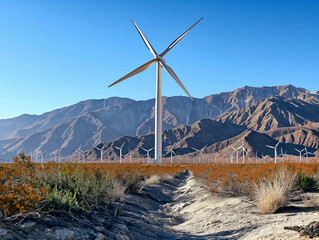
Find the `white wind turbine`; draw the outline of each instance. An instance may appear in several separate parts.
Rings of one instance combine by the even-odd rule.
[[[305,149],[299,150],[295,148],[296,151],[299,152],[300,160],[300,164],[302,161],[302,152],[306,150]]]
[[[214,155],[214,161],[216,165],[217,163],[217,156],[222,155],[217,153],[216,153],[212,154]]]
[[[243,147],[241,146],[237,148],[236,148],[232,146],[231,146],[233,149],[235,153],[236,151],[236,164],[240,163],[238,162],[239,150]]]
[[[265,165],[266,161],[267,156],[262,153],[263,162]]]
[[[76,151],[78,154],[78,163],[80,163],[80,156],[83,155],[83,163],[84,161],[84,153],[81,149],[81,144],[78,149]]]
[[[316,154],[309,152],[308,151],[306,146],[304,150],[305,150],[305,152],[304,156],[306,156],[306,163],[309,163],[309,157],[308,159],[309,154],[314,155]]]
[[[242,138],[242,144],[240,148],[242,148],[243,154],[242,158],[243,160],[243,164],[245,164],[245,153],[247,153],[247,152],[244,146],[246,143],[244,142],[244,138]]]
[[[146,148],[141,147],[147,154],[147,163],[150,163],[150,153],[149,155],[150,151],[151,151],[155,148],[154,147],[149,149],[144,149]]]
[[[281,153],[277,156],[282,158],[282,163],[284,160],[284,158],[288,157],[286,156],[287,150],[284,154],[283,151],[283,150],[281,147]]]
[[[104,148],[108,145],[103,145],[102,148],[94,147],[95,149],[100,150],[100,155],[101,155],[100,159],[100,163],[104,162],[103,161],[103,152]]]
[[[156,62],[157,68],[156,66],[157,71],[156,78],[156,87],[155,110],[155,162],[161,163],[162,159],[162,104],[161,81],[161,68],[164,68],[192,100],[191,96],[177,76],[173,70],[168,66],[163,58],[191,29],[195,27],[195,25],[199,23],[203,18],[202,18],[193,25],[179,37],[169,45],[167,49],[162,52],[161,54],[157,54],[157,53],[148,40],[132,19],[132,21],[136,28],[144,43],[153,55],[154,57],[153,59],[147,62],[110,85],[108,86],[110,87],[120,82],[141,72],[145,70],[154,63]]]
[[[122,147],[117,147],[115,146],[113,147],[117,149],[120,150],[120,163],[122,163],[122,153],[123,147],[126,142],[125,142],[120,146]]]
[[[278,141],[278,143],[274,146],[265,145],[268,147],[274,149],[275,163],[277,163],[277,148],[280,143],[280,141]]]
[[[176,154],[173,149],[174,149],[175,145],[176,144],[173,144],[169,151],[170,153],[171,165],[173,163],[172,156],[173,158],[173,153],[176,157]]]
[[[199,163],[201,163],[201,155],[203,158],[203,153],[202,153],[207,146],[206,144],[202,149],[197,149],[193,147],[191,147],[194,151],[195,149],[195,153],[198,152],[200,152],[199,157]]]

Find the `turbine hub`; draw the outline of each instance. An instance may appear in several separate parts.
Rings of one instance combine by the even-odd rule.
[[[156,59],[160,59],[160,60],[164,61],[165,64],[166,62],[166,60],[161,57],[162,56],[156,55]]]

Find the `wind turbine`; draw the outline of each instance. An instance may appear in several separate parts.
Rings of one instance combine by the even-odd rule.
[[[76,150],[78,153],[78,163],[80,163],[80,155],[83,155],[84,153],[81,149],[81,144],[77,150]],[[84,156],[83,159],[84,161]]]
[[[243,154],[242,158],[243,160],[243,164],[245,164],[245,153],[247,153],[247,152],[244,146],[246,143],[244,141],[244,136],[242,139],[242,144],[240,148],[242,148]]]
[[[155,110],[155,162],[161,163],[162,159],[162,104],[161,81],[161,68],[164,68],[192,100],[191,96],[177,76],[173,70],[168,66],[163,58],[186,34],[200,22],[204,18],[202,18],[193,25],[179,37],[169,45],[167,49],[162,52],[161,54],[157,54],[157,53],[148,40],[136,24],[133,19],[131,19],[134,25],[146,46],[150,51],[153,54],[154,58],[147,62],[110,85],[108,86],[110,87],[116,84],[145,70],[154,63],[156,62],[157,68],[156,66],[157,71],[156,78],[156,87]]]
[[[277,148],[280,143],[280,141],[278,141],[278,142],[275,146],[265,145],[268,147],[274,149],[275,163],[277,163]]]
[[[213,154],[214,156],[215,165],[217,162],[217,158],[216,157],[222,154],[213,153],[215,154]]]
[[[277,156],[282,158],[282,162],[285,160],[283,159],[287,157],[286,156],[287,151],[284,153],[283,154],[283,150],[281,147],[281,153]]]
[[[122,163],[122,153],[123,147],[126,142],[125,142],[120,146],[122,147],[117,147],[115,146],[113,147],[117,149],[120,150],[120,163]]]
[[[95,149],[100,150],[101,154],[100,162],[102,163],[103,161],[103,151],[104,147],[108,146],[107,145],[103,145],[102,148],[94,147]]]
[[[306,150],[305,149],[299,150],[295,148],[296,151],[299,152],[300,160],[300,164],[302,161],[302,152]]]
[[[239,150],[243,147],[241,146],[237,148],[236,148],[232,146],[231,146],[233,149],[235,153],[236,151],[236,164],[240,163],[238,161],[238,154]]]
[[[308,158],[309,154],[314,155],[314,153],[308,152],[307,147],[305,147],[305,152],[304,157],[306,154],[306,163],[309,163],[309,159]]]
[[[200,152],[199,159],[199,164],[201,161],[200,162],[201,157],[200,159],[201,155],[203,158],[203,152],[202,154],[203,150],[208,146],[206,145],[201,149],[197,149],[193,147],[191,147],[194,151],[195,149],[195,153],[198,152]]]
[[[265,165],[266,161],[267,155],[265,155],[262,153],[263,162]]]
[[[151,151],[155,148],[154,147],[149,149],[144,149],[146,148],[141,147],[145,152],[146,150],[147,156],[147,163],[150,163],[150,153],[149,155],[150,151]]]
[[[170,148],[169,153],[170,153],[171,165],[173,162],[172,158],[174,153],[175,157],[176,155],[176,154],[174,150],[172,149],[174,149],[174,145]]]

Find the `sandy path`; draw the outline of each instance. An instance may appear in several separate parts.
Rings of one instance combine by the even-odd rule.
[[[115,237],[118,239],[302,239],[297,232],[284,230],[284,226],[305,225],[313,221],[319,221],[319,212],[312,208],[307,208],[301,205],[298,207],[290,207],[279,213],[268,215],[263,215],[257,214],[254,206],[248,199],[242,198],[225,198],[213,196],[212,194],[202,187],[200,183],[193,177],[191,173],[186,173],[173,180],[165,182],[158,185],[153,185],[145,187],[141,193],[128,195],[123,202],[118,203],[118,221],[123,223],[128,229],[115,230],[120,233]]]

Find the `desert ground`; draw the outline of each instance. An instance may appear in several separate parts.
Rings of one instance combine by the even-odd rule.
[[[124,239],[239,239],[304,239],[299,237],[299,233],[294,231],[284,230],[285,226],[306,225],[319,219],[319,213],[316,209],[304,206],[302,203],[297,201],[290,206],[274,214],[264,215],[258,214],[253,202],[246,198],[234,197],[224,197],[214,196],[199,182],[193,177],[191,172],[188,172],[172,180],[161,183],[157,185],[151,185],[144,188],[141,194],[128,195],[118,207],[118,219],[124,222],[127,231],[118,234]]]
[[[307,207],[302,200],[302,196],[299,196],[285,208],[281,209],[274,214],[263,215],[258,213],[253,201],[244,197],[223,197],[212,194],[203,184],[196,179],[189,170],[181,174],[163,181],[146,185],[137,192],[124,195],[110,205],[107,212],[102,215],[97,213],[95,221],[87,221],[74,218],[72,219],[61,216],[34,217],[20,226],[10,226],[0,223],[0,234],[2,239],[120,239],[124,240],[131,239],[228,239],[307,239],[304,237],[300,237],[298,232],[284,229],[284,227],[303,226],[319,219],[319,211],[313,207]],[[315,195],[319,193],[309,193]]]

